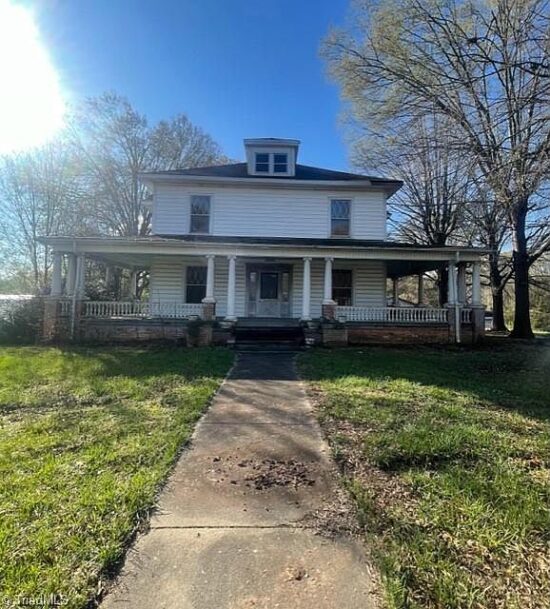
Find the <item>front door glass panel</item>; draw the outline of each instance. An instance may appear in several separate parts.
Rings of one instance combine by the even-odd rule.
[[[260,291],[260,300],[278,300],[278,295],[279,273],[275,272],[261,272]]]

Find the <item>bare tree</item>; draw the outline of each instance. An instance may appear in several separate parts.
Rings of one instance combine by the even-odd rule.
[[[138,177],[144,170],[173,169],[203,165],[218,162],[222,157],[219,148],[212,138],[195,126],[182,114],[169,121],[162,121],[151,128],[145,116],[137,112],[125,98],[113,93],[109,93],[96,98],[89,99],[74,115],[71,126],[72,140],[81,161],[84,172],[83,177],[88,194],[90,210],[97,220],[101,231],[111,234],[129,236],[145,236],[150,230],[151,212],[145,204],[148,193]]]
[[[550,96],[550,50],[549,9],[547,0],[396,0],[392,1],[362,0],[356,4],[355,25],[347,32],[335,31],[327,38],[324,51],[334,76],[342,85],[345,97],[350,101],[356,117],[383,125],[384,121],[421,114],[433,108],[452,122],[457,145],[474,159],[479,171],[493,192],[498,205],[504,209],[511,236],[514,277],[515,311],[513,337],[532,338],[529,307],[529,268],[550,246],[550,228],[547,205],[532,201],[550,170],[550,122],[548,115]]]
[[[9,261],[13,271],[30,265],[34,287],[38,291],[46,286],[51,262],[48,250],[36,241],[39,235],[49,235],[76,230],[75,222],[78,215],[76,210],[79,200],[79,186],[78,169],[65,142],[61,138],[41,148],[25,153],[3,157],[0,161],[0,231],[4,248],[9,251]]]
[[[493,315],[492,320],[492,329],[498,331],[506,331],[504,304],[505,287],[513,276],[513,268],[511,256],[505,254],[504,250],[510,243],[510,233],[506,218],[505,209],[497,203],[493,194],[484,184],[483,179],[475,180],[475,184],[469,204],[465,208],[465,221],[463,225],[464,240],[471,245],[490,249],[487,280],[491,291]]]
[[[449,121],[432,113],[412,120],[405,127],[401,121],[396,121],[389,136],[383,136],[368,132],[356,141],[354,163],[363,169],[372,168],[403,180],[403,188],[390,200],[391,222],[397,235],[407,242],[440,247],[457,242],[464,220],[470,182],[471,162],[452,146],[449,130]],[[438,287],[440,304],[447,302],[447,271],[441,268],[438,272]]]

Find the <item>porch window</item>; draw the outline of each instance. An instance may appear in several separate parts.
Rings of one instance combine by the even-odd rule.
[[[342,237],[350,236],[350,218],[351,200],[347,199],[331,199],[331,236]]]
[[[333,288],[332,299],[336,302],[338,306],[352,306],[353,283],[352,270],[347,270],[336,269],[332,271],[332,284]]]
[[[190,229],[190,233],[209,233],[210,221],[210,196],[198,195],[191,195],[191,210]]]
[[[207,271],[207,267],[203,266],[188,266],[186,270],[186,303],[201,303],[206,295]]]
[[[255,171],[259,173],[269,173],[270,168],[269,165],[269,153],[256,153],[255,158]]]

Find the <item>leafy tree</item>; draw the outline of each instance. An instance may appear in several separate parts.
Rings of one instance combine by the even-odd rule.
[[[550,98],[550,38],[548,3],[544,0],[362,0],[356,4],[354,25],[347,31],[332,31],[323,48],[333,75],[340,83],[357,119],[381,126],[398,117],[412,118],[434,109],[452,123],[456,146],[472,157],[480,174],[494,194],[496,202],[504,211],[511,237],[515,303],[513,337],[532,337],[529,306],[529,268],[550,246],[550,226],[547,202],[536,196],[550,171],[550,122],[547,115]]]

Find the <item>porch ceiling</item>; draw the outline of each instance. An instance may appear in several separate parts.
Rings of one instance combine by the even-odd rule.
[[[387,267],[387,276],[391,279],[424,273],[437,270],[446,266],[447,262],[435,261],[396,260],[390,260],[386,262]]]

